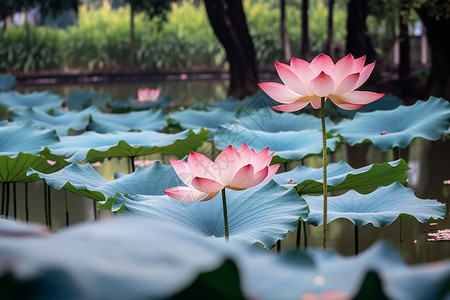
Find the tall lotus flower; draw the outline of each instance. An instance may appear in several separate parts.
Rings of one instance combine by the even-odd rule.
[[[148,89],[138,89],[138,99],[136,99],[136,103],[140,103],[151,102],[156,101],[160,95],[160,89],[150,89],[146,88]]]
[[[330,57],[324,54],[320,54],[309,63],[301,59],[293,57],[289,65],[278,62],[274,63],[280,77],[285,85],[273,82],[260,83],[259,87],[271,97],[284,105],[276,106],[271,108],[278,110],[291,112],[299,110],[311,103],[312,107],[316,109],[321,108],[321,98],[329,99],[342,109],[351,110],[357,109],[367,104],[379,99],[386,95],[367,91],[354,91],[358,88],[366,81],[372,72],[375,65],[375,61],[365,66],[365,56],[356,59],[350,54],[341,59],[335,64]]]
[[[355,59],[350,53],[335,64],[334,64],[331,58],[324,54],[320,54],[309,63],[301,59],[293,57],[289,65],[277,62],[275,64],[278,74],[285,85],[273,82],[260,83],[259,87],[266,93],[275,100],[283,104],[282,105],[271,107],[276,110],[290,112],[299,110],[311,103],[312,107],[316,109],[321,108],[321,114],[323,149],[323,248],[327,247],[327,153],[325,119],[325,102],[328,98],[339,107],[343,109],[352,110],[360,108],[367,104],[379,99],[385,95],[367,91],[354,91],[358,88],[367,80],[374,68],[375,61],[365,66],[365,56]]]
[[[222,190],[222,195],[225,229],[225,239],[229,239],[225,188],[236,190],[243,190],[267,181],[278,171],[279,164],[269,166],[274,153],[268,155],[269,149],[267,148],[257,153],[253,149],[249,149],[247,145],[243,144],[238,150],[231,145],[221,152],[217,157],[214,162],[204,155],[197,153],[191,153],[188,157],[187,162],[183,161],[169,160],[178,176],[188,186],[180,186],[174,187],[164,190],[167,195],[180,201],[191,202],[199,200],[204,201],[210,200]]]

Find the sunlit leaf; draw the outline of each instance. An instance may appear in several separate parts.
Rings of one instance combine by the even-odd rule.
[[[333,128],[333,132],[342,135],[345,141],[352,146],[358,144],[368,142],[373,143],[376,149],[386,151],[396,147],[404,148],[408,146],[413,139],[419,137],[430,140],[437,140],[448,130],[450,121],[450,106],[449,102],[441,98],[430,97],[428,101],[417,101],[413,106],[402,106],[390,111],[379,111],[368,113],[357,113],[353,120],[343,120]]]
[[[329,164],[327,168],[327,179],[328,191],[339,191],[352,189],[364,194],[371,193],[380,186],[386,186],[396,182],[405,183],[408,177],[406,172],[409,168],[405,161],[401,159],[393,162],[376,163],[362,168],[354,169],[345,162],[333,163]],[[282,185],[295,187],[300,194],[322,193],[323,189],[323,179],[322,181],[323,172],[322,168],[313,168],[305,166],[297,166],[294,170],[274,175],[273,180]]]
[[[370,223],[377,227],[390,225],[401,215],[406,215],[414,218],[421,223],[434,219],[444,218],[446,209],[445,204],[429,199],[424,200],[416,197],[413,190],[405,187],[399,183],[395,183],[387,187],[381,187],[369,194],[365,195],[360,194],[354,191],[349,191],[341,196],[328,197],[328,204],[327,223],[337,219],[344,218],[349,220],[358,226],[363,226]],[[322,225],[323,207],[323,196],[313,196],[303,195],[309,204],[310,212],[308,222],[315,225]]]

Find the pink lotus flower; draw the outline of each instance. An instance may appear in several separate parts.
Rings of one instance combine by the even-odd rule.
[[[354,91],[358,88],[368,79],[375,65],[375,61],[365,66],[365,56],[355,59],[350,53],[335,64],[334,64],[331,58],[324,54],[320,54],[309,63],[301,59],[293,57],[289,65],[278,62],[274,63],[280,77],[285,85],[273,82],[260,83],[259,86],[262,90],[275,100],[285,105],[271,107],[276,110],[290,112],[299,110],[311,103],[313,108],[317,109],[321,107],[321,97],[329,98],[333,102],[342,109],[351,110],[357,109],[386,95],[367,91]]]
[[[218,155],[214,162],[202,154],[196,153],[191,153],[188,158],[188,162],[182,161],[170,160],[173,167],[179,177],[187,186],[178,186],[163,190],[167,195],[180,201],[191,202],[199,200],[206,196],[202,201],[210,200],[226,187],[235,190],[243,190],[268,181],[278,170],[279,164],[269,166],[274,153],[268,155],[269,149],[267,148],[257,153],[253,149],[249,149],[247,145],[243,144],[237,151],[233,146],[229,146]]]
[[[135,100],[136,104],[137,103],[154,102],[155,101],[159,98],[160,94],[160,89],[138,89],[138,99]]]

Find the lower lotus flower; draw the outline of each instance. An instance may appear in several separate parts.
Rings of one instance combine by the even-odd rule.
[[[139,104],[139,103],[152,102],[156,101],[160,95],[160,89],[138,89],[138,99],[135,100],[135,102]]]
[[[180,201],[191,202],[199,200],[204,201],[210,200],[222,190],[222,197],[224,214],[225,232],[225,239],[229,239],[227,213],[225,193],[225,188],[236,190],[244,190],[269,180],[278,170],[279,164],[269,166],[274,153],[268,155],[269,149],[267,148],[257,153],[253,149],[249,149],[247,145],[243,144],[238,150],[231,145],[221,152],[217,157],[214,162],[202,154],[196,153],[191,153],[188,158],[187,162],[183,161],[170,160],[173,167],[179,177],[187,186],[178,186],[163,190],[167,195]]]

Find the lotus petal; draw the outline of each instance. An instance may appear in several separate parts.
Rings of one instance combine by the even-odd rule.
[[[391,225],[399,216],[404,215],[411,216],[421,223],[425,223],[431,219],[444,219],[446,208],[445,204],[429,199],[424,200],[416,197],[413,190],[405,187],[398,182],[386,187],[381,187],[369,194],[365,195],[360,194],[355,191],[350,191],[342,195],[333,197],[328,197],[328,210],[327,223],[339,218],[344,218],[349,220],[357,226],[363,226],[370,223],[377,227]],[[322,196],[311,196],[306,195],[304,196],[311,211],[307,222],[318,226],[322,225],[323,205],[323,200]]]
[[[133,132],[122,132],[102,134],[94,132],[87,132],[77,136],[72,136],[62,137],[60,143],[49,146],[50,154],[68,157],[67,161],[86,161],[90,162],[101,161],[105,158],[110,157],[125,157],[149,155],[156,153],[160,153],[172,155],[181,158],[200,147],[209,135],[208,130],[202,129],[197,131],[188,130],[175,134],[165,134],[153,131]]]
[[[413,106],[402,106],[390,111],[378,111],[370,113],[357,113],[353,120],[343,120],[339,124],[332,128],[333,132],[342,135],[345,141],[352,146],[358,144],[368,142],[373,143],[376,149],[386,151],[396,147],[404,148],[408,146],[413,139],[417,137],[421,137],[430,140],[436,140],[440,138],[443,133],[447,131],[450,121],[450,104],[445,100],[441,98],[430,97],[428,101],[417,101]]]
[[[405,161],[401,159],[393,162],[377,163],[357,169],[354,169],[344,161],[329,164],[327,168],[327,177],[328,191],[339,191],[352,189],[363,194],[371,193],[380,186],[386,186],[396,182],[405,183],[408,176],[406,172],[409,168]],[[300,194],[323,193],[323,183],[322,179],[323,173],[322,168],[313,168],[305,166],[297,166],[294,170],[274,175],[273,179],[280,185],[295,187]]]
[[[272,162],[298,161],[309,156],[322,153],[322,138],[321,131],[312,129],[308,130],[279,132],[275,133],[248,129],[238,125],[221,125],[215,134],[215,144],[219,149],[223,149],[229,145],[233,145],[234,147],[238,147],[245,143],[256,151],[260,151],[267,147],[275,153],[274,158]],[[334,152],[340,143],[338,136],[327,139],[328,152]]]
[[[167,114],[161,110],[145,110],[147,111],[142,111],[119,114],[93,113],[88,125],[86,129],[102,133],[108,133],[116,131],[120,132],[135,131],[160,131],[168,125],[166,120]]]

